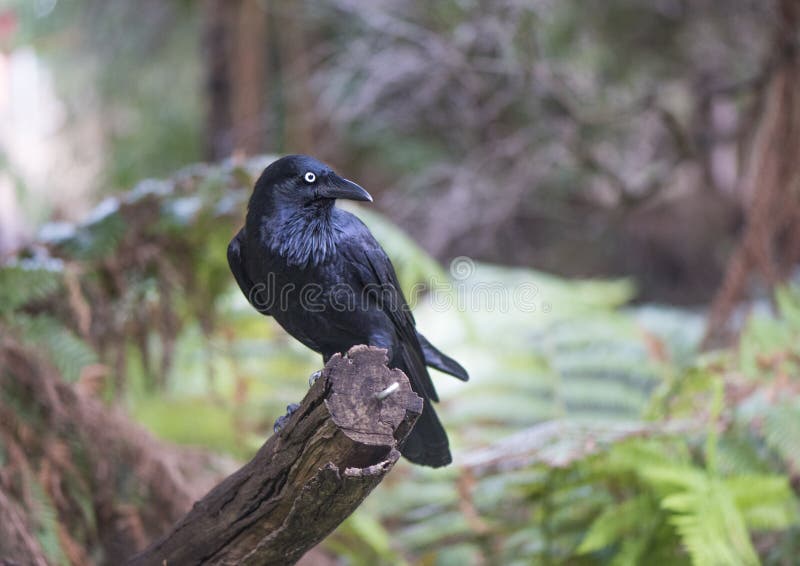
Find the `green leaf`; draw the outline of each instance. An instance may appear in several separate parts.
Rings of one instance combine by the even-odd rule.
[[[686,547],[695,566],[753,566],[761,564],[754,549],[743,517],[736,505],[733,496],[723,483],[714,479],[710,479],[690,491],[684,491],[665,497],[661,503],[662,507],[672,513],[669,520],[679,533],[682,543]]]
[[[394,554],[391,547],[391,537],[387,531],[380,522],[370,515],[366,513],[358,511],[346,520],[345,526],[351,530],[358,540],[368,545],[373,552],[384,559],[392,558]]]
[[[800,468],[800,406],[796,403],[784,403],[774,407],[769,410],[764,420],[763,429],[765,437],[769,446],[778,452],[781,457],[796,468]]]
[[[681,491],[682,490],[694,490],[701,491],[707,485],[707,478],[705,473],[698,469],[687,466],[672,466],[674,467],[661,466],[643,465],[637,471],[638,475],[651,485],[657,492],[667,494]]]
[[[97,356],[92,348],[55,318],[45,315],[30,316],[18,312],[9,323],[10,328],[17,332],[22,342],[42,353],[59,371],[64,379],[68,381],[76,381],[80,376],[82,368],[97,362]]]
[[[759,530],[775,530],[788,528],[798,523],[798,503],[787,477],[775,475],[741,475],[724,480],[725,485],[734,498],[737,507],[741,512],[748,527]]]
[[[640,540],[641,536],[636,536],[641,529],[643,524],[652,518],[653,512],[656,508],[652,499],[648,496],[643,494],[626,500],[618,505],[610,506],[593,521],[577,552],[581,554],[588,554],[625,541],[626,537],[634,537]]]
[[[55,292],[59,288],[61,281],[61,261],[51,260],[42,261],[27,259],[8,263],[0,267],[0,316],[7,316],[12,312],[34,301],[43,299]]]

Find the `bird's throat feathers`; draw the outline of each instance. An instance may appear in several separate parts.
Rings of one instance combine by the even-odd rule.
[[[301,208],[288,214],[262,216],[259,220],[260,225],[258,232],[261,239],[273,252],[283,257],[289,265],[303,268],[324,263],[334,255],[341,230],[337,228],[333,218],[333,201]]]

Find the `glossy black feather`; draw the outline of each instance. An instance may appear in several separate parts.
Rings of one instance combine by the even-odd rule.
[[[469,380],[468,372],[455,360],[440,351],[429,342],[421,333],[417,332],[417,337],[423,352],[426,364],[427,365],[452,376],[465,382]]]
[[[236,281],[253,306],[261,312],[272,316],[293,336],[310,348],[322,354],[325,360],[358,344],[367,344],[388,349],[390,367],[400,368],[409,378],[412,388],[425,399],[423,412],[401,451],[410,461],[435,467],[448,464],[451,460],[446,434],[431,404],[438,396],[427,370],[426,363],[466,381],[467,373],[458,363],[441,353],[416,331],[414,318],[406,302],[389,258],[364,224],[355,216],[334,206],[334,197],[367,200],[370,195],[356,185],[339,177],[324,164],[305,156],[289,156],[270,165],[259,178],[249,203],[246,225],[232,240],[228,249],[228,260]]]

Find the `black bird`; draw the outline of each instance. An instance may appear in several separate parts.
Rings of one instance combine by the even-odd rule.
[[[238,285],[253,306],[263,314],[273,316],[286,331],[308,347],[322,354],[324,362],[336,353],[344,353],[354,345],[363,344],[386,348],[390,367],[401,369],[409,378],[413,390],[425,399],[423,412],[401,449],[402,454],[413,463],[435,467],[447,465],[452,461],[447,436],[431,404],[439,399],[426,367],[431,366],[467,382],[469,376],[461,365],[439,351],[418,332],[389,258],[365,225],[355,216],[334,206],[336,198],[371,202],[372,198],[362,187],[337,175],[330,167],[313,158],[302,155],[290,155],[273,162],[261,173],[249,202],[245,225],[232,240],[228,248],[228,262]]]

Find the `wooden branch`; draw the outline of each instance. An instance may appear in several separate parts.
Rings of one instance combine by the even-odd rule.
[[[292,564],[329,534],[354,511],[377,484],[383,479],[399,458],[398,442],[405,438],[422,410],[422,399],[412,391],[407,378],[401,371],[387,369],[385,350],[356,345],[345,357],[335,355],[281,432],[272,436],[249,463],[223,481],[194,506],[164,537],[130,560],[130,565],[235,564]],[[395,392],[381,400],[376,395],[396,381],[400,386]]]

